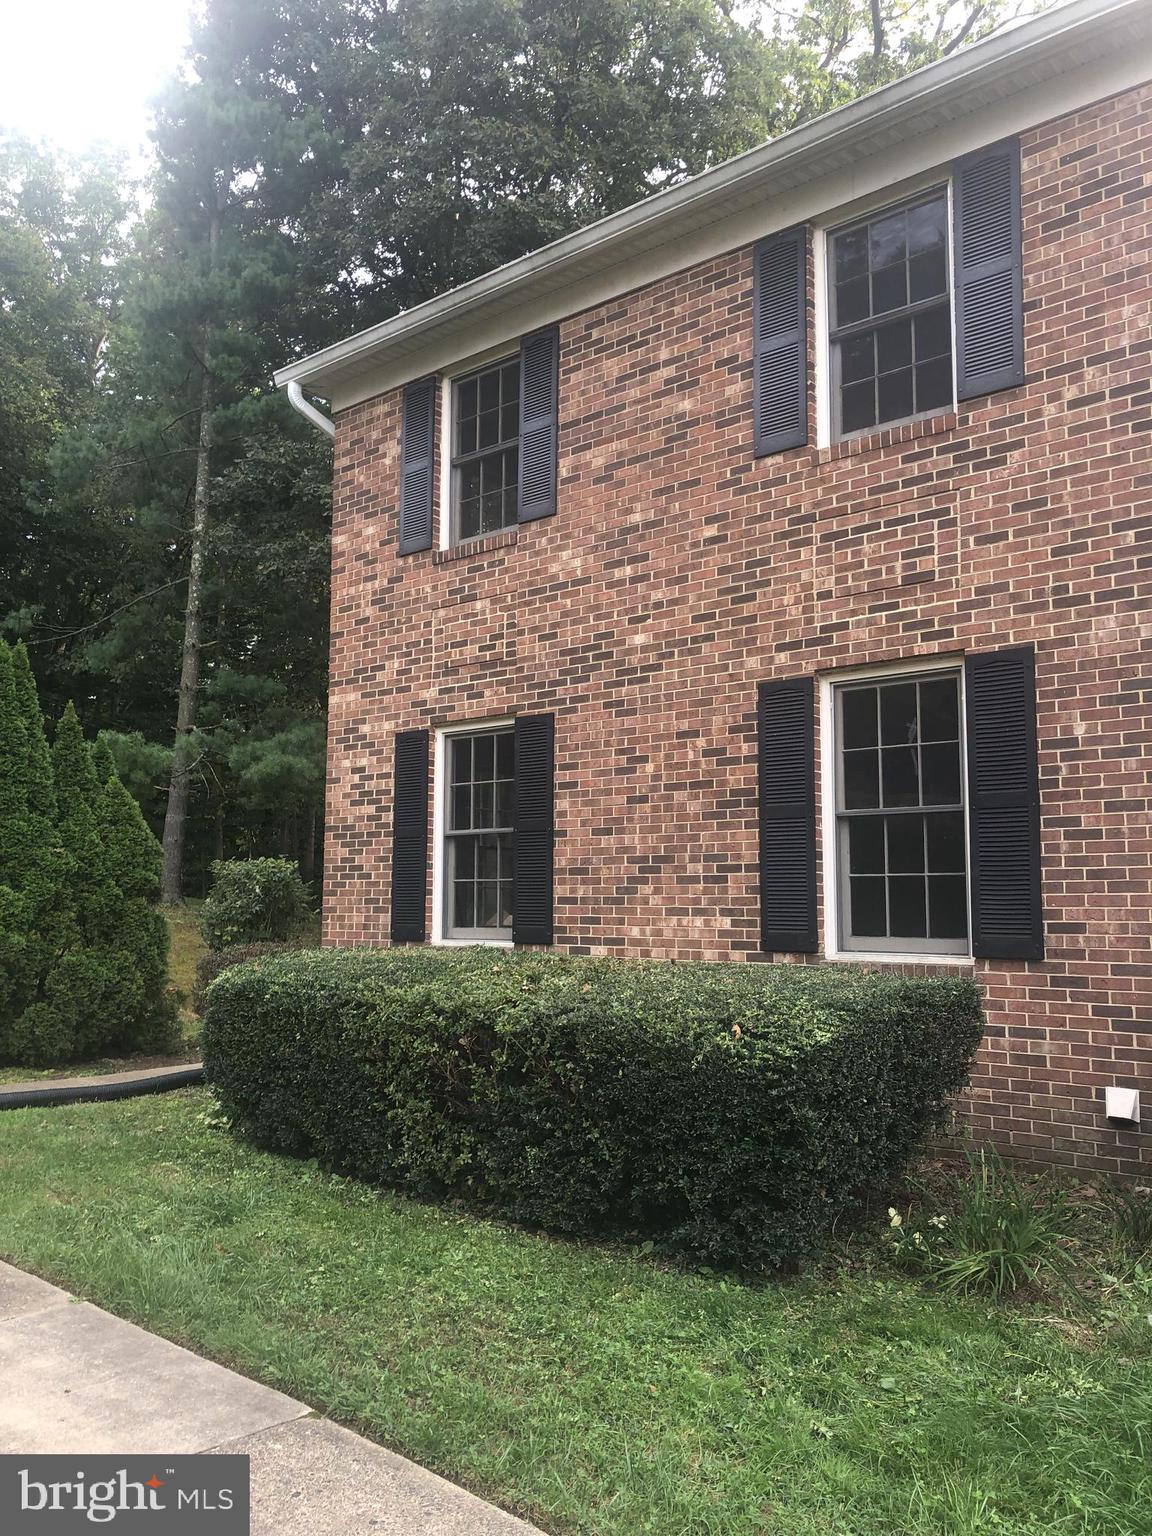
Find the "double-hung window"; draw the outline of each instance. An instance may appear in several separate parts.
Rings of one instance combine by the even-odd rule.
[[[960,672],[957,668],[839,684],[833,690],[834,715],[836,848],[841,949],[901,953],[968,953],[969,942],[964,755]]]
[[[515,752],[512,728],[449,735],[446,741],[448,775],[445,826],[445,936],[452,939],[511,940],[513,919],[513,838],[515,783]]]
[[[828,243],[833,412],[835,435],[845,436],[948,408],[954,403],[949,244],[949,207],[947,189],[942,188],[831,232]]]
[[[452,503],[453,543],[490,534],[515,525],[518,514],[520,406],[520,361],[518,357],[488,366],[452,381]]]

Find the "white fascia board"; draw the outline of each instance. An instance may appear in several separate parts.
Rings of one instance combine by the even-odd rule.
[[[543,324],[548,324],[762,237],[947,163],[958,155],[1152,79],[1152,4],[1147,0],[1074,0],[839,109],[694,178],[276,372],[274,381],[281,387],[294,380],[330,397],[335,412]]]

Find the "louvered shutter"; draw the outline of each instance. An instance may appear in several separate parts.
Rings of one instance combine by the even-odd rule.
[[[1028,646],[968,656],[965,663],[966,717],[974,955],[981,958],[1043,959],[1038,768],[1037,761],[1034,650]]]
[[[516,944],[549,945],[553,940],[554,758],[555,716],[549,713],[516,718],[514,731],[515,769],[513,852],[513,939]]]
[[[807,305],[806,280],[808,228],[800,226],[767,238],[754,247],[754,415],[755,453],[761,456],[808,443],[807,379]]]
[[[429,735],[428,730],[407,730],[395,736],[391,882],[391,916],[390,935],[393,942],[422,942],[426,937],[425,915],[428,859]]]
[[[1010,139],[959,160],[954,167],[953,202],[958,398],[965,399],[1021,384],[1024,380],[1020,187],[1020,158],[1018,141]]]
[[[814,739],[814,684],[808,677],[762,683],[758,690],[759,826],[762,950],[769,952],[815,952],[817,945]]]
[[[522,522],[554,515],[557,506],[558,402],[558,370],[559,336],[555,327],[524,337],[521,342],[520,422],[518,520]]]
[[[403,555],[430,548],[432,544],[432,523],[433,463],[435,439],[435,401],[436,379],[428,378],[409,385],[404,392],[402,439],[402,479],[399,542],[399,553]]]

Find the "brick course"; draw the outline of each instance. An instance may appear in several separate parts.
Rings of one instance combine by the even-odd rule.
[[[557,947],[575,953],[753,960],[758,956],[755,685],[766,678],[1033,642],[1036,647],[1047,959],[1038,963],[976,962],[990,1022],[966,1113],[976,1129],[1041,1158],[1112,1172],[1138,1172],[1144,1137],[1105,1126],[1103,1085],[1145,1086],[1152,1113],[1152,956],[1150,569],[1152,562],[1150,189],[1152,89],[1144,87],[1022,135],[1026,384],[945,414],[824,449],[809,447],[758,460],[751,457],[751,249],[737,250],[568,319],[561,326],[559,514],[459,551],[396,555],[401,400],[397,390],[341,413],[337,435],[325,943],[387,943],[393,732],[544,709],[557,712]]]

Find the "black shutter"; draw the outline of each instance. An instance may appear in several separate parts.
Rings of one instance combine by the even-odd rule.
[[[548,945],[553,942],[554,751],[555,716],[551,713],[519,717],[515,720],[515,791],[513,845],[513,939],[516,944]]]
[[[399,553],[403,555],[427,549],[432,546],[432,527],[433,461],[435,442],[435,403],[436,379],[427,378],[407,386],[404,392],[402,443],[403,458],[399,542]]]
[[[817,943],[814,739],[814,683],[809,677],[761,683],[758,690],[758,733],[760,876],[762,950],[770,952],[815,952]]]
[[[1040,864],[1040,827],[1036,727],[1034,650],[1029,646],[968,656],[965,663],[967,747],[974,955],[981,958],[1043,959],[1043,937]]]
[[[559,337],[554,327],[524,337],[521,342],[520,423],[518,520],[522,522],[556,514],[557,504],[558,406],[558,371]]]
[[[391,883],[391,917],[390,936],[393,942],[422,942],[426,937],[425,915],[428,859],[429,735],[428,730],[410,730],[397,733],[395,740]]]
[[[807,290],[806,279],[808,230],[803,225],[761,240],[754,248],[754,412],[755,454],[761,456],[808,443],[807,375]]]
[[[1010,139],[958,160],[955,165],[953,193],[958,397],[962,400],[1024,383],[1022,304],[1022,279],[1019,144]]]

